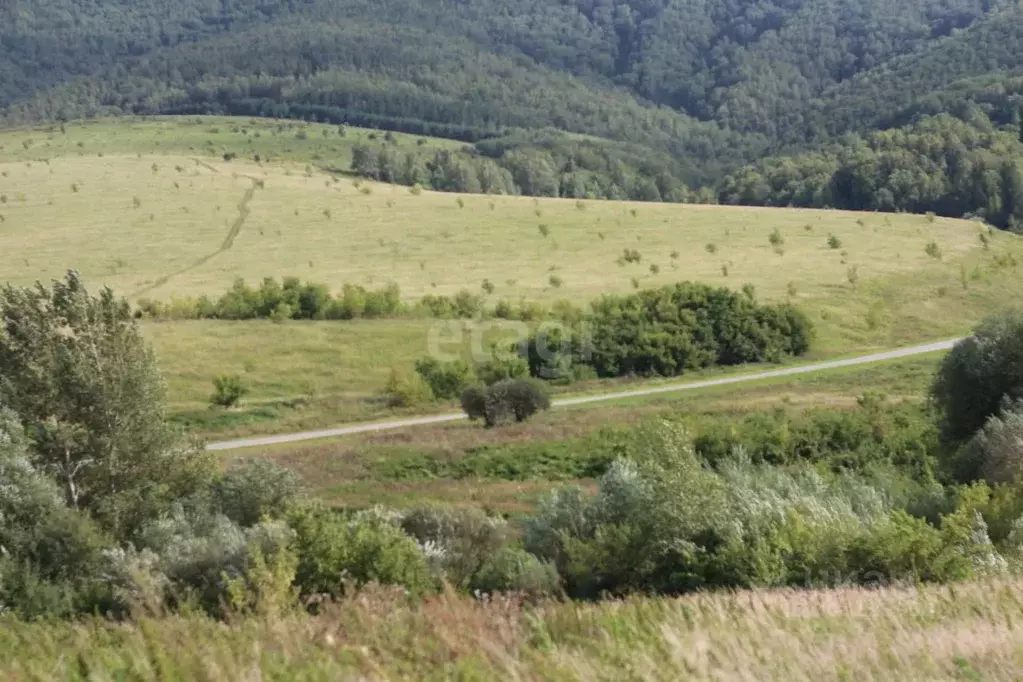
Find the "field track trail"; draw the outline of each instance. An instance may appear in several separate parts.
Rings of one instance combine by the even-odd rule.
[[[552,407],[562,407],[648,396],[806,374],[932,353],[951,349],[960,339],[950,339],[927,344],[880,352],[857,357],[782,368],[762,372],[683,383],[675,383],[647,388],[562,399],[552,401]],[[444,414],[379,422],[349,425],[330,429],[244,439],[207,444],[207,450],[218,451],[299,442],[309,440],[423,426],[467,419],[463,413]]]
[[[205,264],[215,257],[232,248],[235,241],[250,213],[249,205],[258,186],[258,180],[245,176],[252,184],[245,192],[241,200],[237,206],[238,210],[238,215],[232,223],[220,247],[214,252],[207,254],[185,267],[175,272],[160,277],[151,283],[129,294],[129,298],[136,298],[168,283],[170,280]],[[211,166],[214,172],[220,172]]]

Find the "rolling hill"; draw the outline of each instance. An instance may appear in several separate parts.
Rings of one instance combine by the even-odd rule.
[[[766,300],[791,301],[808,312],[818,329],[815,358],[955,336],[1020,289],[1015,265],[1023,256],[1019,239],[974,222],[919,215],[442,193],[365,180],[328,169],[347,166],[355,149],[384,134],[350,127],[242,118],[170,117],[26,128],[0,133],[0,249],[5,255],[0,280],[21,285],[58,276],[67,268],[77,268],[93,286],[105,283],[132,300],[221,295],[240,276],[255,285],[265,277],[293,276],[338,290],[347,283],[372,289],[394,283],[407,303],[428,295],[454,295],[464,290],[487,300],[587,303],[600,295],[689,280],[737,289],[749,284]],[[207,429],[262,430],[368,418],[388,412],[379,397],[391,367],[409,367],[426,353],[431,319],[297,323],[192,321],[147,323],[146,329],[162,361],[178,415]],[[252,390],[247,411],[212,416],[205,407],[211,379],[222,372],[242,373]],[[460,143],[397,134],[387,143],[398,150],[456,151]]]

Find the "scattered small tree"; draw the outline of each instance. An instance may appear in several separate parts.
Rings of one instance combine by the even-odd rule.
[[[242,397],[249,392],[239,375],[233,375],[219,375],[213,379],[214,391],[210,398],[210,405],[227,408],[231,408],[238,405]]]
[[[847,269],[847,281],[853,288],[857,287],[859,279],[858,266],[854,265]]]
[[[418,373],[401,370],[397,368],[392,368],[385,389],[385,393],[388,403],[391,407],[412,407],[432,401],[434,396],[430,387]]]
[[[459,360],[448,362],[441,362],[431,357],[426,357],[416,362],[415,367],[417,373],[429,387],[434,397],[444,400],[451,399],[458,397],[470,380],[472,369],[466,362]]]

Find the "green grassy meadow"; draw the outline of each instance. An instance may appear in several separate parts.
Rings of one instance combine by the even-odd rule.
[[[1006,233],[991,233],[985,249],[980,223],[922,216],[827,211],[569,200],[409,192],[409,188],[361,181],[326,169],[347,169],[354,144],[376,133],[349,127],[342,136],[336,126],[208,117],[112,120],[0,133],[0,281],[22,285],[59,276],[68,268],[78,269],[93,287],[105,283],[130,299],[218,295],[238,276],[250,281],[291,275],[339,288],[344,282],[372,287],[395,282],[409,302],[431,293],[480,292],[485,279],[495,287],[489,299],[587,302],[602,294],[691,280],[735,288],[751,283],[764,300],[793,300],[810,314],[819,331],[813,359],[899,346],[962,334],[981,317],[1023,293],[1014,263],[1023,258],[1023,240]],[[166,373],[175,417],[200,432],[223,435],[311,427],[392,415],[379,396],[391,366],[407,367],[427,353],[430,320],[369,320],[357,322],[161,322],[144,326]],[[214,375],[240,373],[252,390],[242,410],[216,414],[205,407]],[[394,144],[454,149],[458,143],[395,134]],[[640,252],[639,263],[625,263],[621,257],[626,248]]]
[[[269,458],[298,473],[309,492],[337,507],[364,508],[379,504],[400,508],[428,505],[475,507],[493,513],[515,516],[532,511],[543,494],[571,482],[593,490],[597,476],[586,468],[592,460],[621,440],[638,424],[662,418],[679,419],[696,435],[706,426],[739,419],[748,414],[783,412],[794,415],[818,408],[856,409],[858,397],[870,392],[882,394],[892,404],[921,404],[942,354],[938,353],[821,373],[757,381],[738,387],[712,387],[690,392],[583,405],[546,412],[527,422],[488,430],[465,421],[283,445],[248,448],[224,453],[224,464],[239,458]]]

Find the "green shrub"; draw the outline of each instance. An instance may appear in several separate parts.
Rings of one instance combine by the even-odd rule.
[[[213,378],[214,392],[210,398],[211,405],[220,407],[229,408],[237,406],[243,396],[248,393],[248,388],[244,385],[239,375],[221,375]]]
[[[476,366],[475,373],[478,379],[488,386],[507,379],[521,379],[529,376],[529,363],[517,354],[497,352],[489,360]]]
[[[244,527],[255,525],[265,517],[280,518],[301,493],[300,477],[292,471],[270,460],[255,459],[244,461],[235,461],[213,486],[213,498],[216,508],[228,518]]]
[[[942,252],[936,241],[931,240],[926,246],[925,249],[925,253],[929,256],[935,259],[940,260],[942,256]]]
[[[962,449],[957,455],[954,472],[958,480],[966,481],[981,478],[992,484],[1001,483],[1009,483],[1023,475],[1023,400],[1018,400],[1011,404],[1007,404],[997,415],[990,416],[984,425]]]
[[[554,565],[518,548],[506,547],[488,556],[471,581],[470,588],[474,593],[486,594],[498,592],[507,592],[520,594],[532,600],[548,599],[561,595],[560,578]]]
[[[849,474],[824,474],[806,465],[781,467],[753,463],[741,447],[721,460],[712,471],[697,458],[684,429],[667,422],[636,431],[627,459],[616,459],[602,477],[595,498],[568,487],[542,500],[537,513],[523,520],[523,540],[527,551],[556,565],[570,596],[584,597],[635,592],[677,593],[697,589],[878,583],[890,581],[947,581],[1000,570],[1006,564],[990,543],[980,511],[987,499],[976,494],[962,495],[953,512],[940,514],[940,528],[895,506],[907,503],[911,497],[883,484],[884,472],[871,479]],[[1016,504],[1002,502],[1001,519],[1011,516]]]
[[[288,520],[296,535],[294,546],[299,559],[295,583],[303,596],[322,595],[336,597],[345,593],[346,583],[357,586],[372,582],[399,585],[415,596],[434,590],[435,585],[425,555],[416,542],[394,525],[371,514],[350,517],[318,505],[308,505],[291,512]]]
[[[460,397],[460,405],[470,420],[486,419],[487,409],[486,388],[478,386],[471,386],[464,389]]]
[[[244,529],[221,514],[212,513],[201,504],[188,509],[177,503],[169,512],[142,527],[136,537],[134,547],[114,556],[113,572],[121,591],[141,593],[151,589],[158,591],[150,597],[167,599],[173,607],[195,602],[210,613],[220,614],[229,601],[229,589],[233,581],[244,581],[247,573],[254,564],[264,564],[287,551],[296,534],[282,521],[263,523]],[[148,575],[137,575],[142,566]]]
[[[446,508],[442,509],[420,508],[403,513],[400,522],[401,529],[422,546],[429,544],[436,548],[437,562],[445,580],[458,588],[464,588],[488,558],[501,551],[508,541],[508,526],[503,520],[492,518],[479,510]]]
[[[392,368],[384,392],[390,406],[395,407],[412,407],[433,401],[434,397],[431,388],[418,373],[404,371],[397,368]]]
[[[827,240],[827,244],[830,249],[835,250],[841,249],[843,245],[842,240],[837,236],[831,233]]]
[[[391,284],[380,290],[369,291],[365,293],[365,303],[364,316],[368,318],[379,318],[392,316],[398,313],[401,308],[400,295],[400,290],[397,284]]]
[[[416,362],[415,369],[429,387],[434,397],[443,400],[453,399],[459,396],[471,379],[472,368],[465,362],[460,360],[445,362],[441,362],[433,358],[427,357]]]
[[[423,296],[418,305],[428,316],[443,319],[455,318],[472,319],[483,313],[484,298],[463,289],[453,297],[430,295]]]

